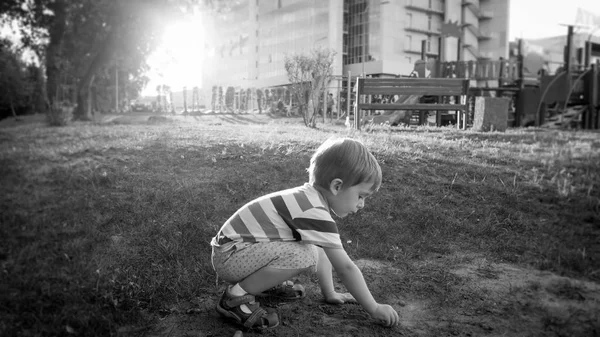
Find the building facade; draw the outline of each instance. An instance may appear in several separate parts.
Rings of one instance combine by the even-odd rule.
[[[212,51],[206,59],[202,85],[205,90],[217,85],[260,88],[281,86],[289,83],[284,68],[285,55],[305,52],[317,47],[324,47],[336,51],[333,75],[345,76],[350,72],[351,76],[361,75],[380,76],[408,75],[413,69],[415,61],[420,60],[423,47],[427,57],[438,57],[441,50],[441,58],[446,61],[471,60],[482,58],[496,59],[508,56],[508,22],[510,0],[291,0],[243,0],[222,15],[212,18],[208,35],[212,37]],[[460,41],[454,37],[442,37],[441,28],[444,22],[456,23],[462,35]]]

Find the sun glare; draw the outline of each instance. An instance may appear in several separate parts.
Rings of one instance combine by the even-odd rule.
[[[145,95],[154,95],[156,92],[156,86],[164,84],[170,86],[173,91],[181,91],[185,87],[191,88],[195,86],[201,86],[201,82],[204,44],[204,29],[198,19],[174,23],[167,27],[163,36],[162,43],[150,57],[148,62],[151,68],[149,73],[150,81],[143,93]]]

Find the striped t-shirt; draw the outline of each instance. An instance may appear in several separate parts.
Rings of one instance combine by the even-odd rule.
[[[273,193],[256,199],[246,204],[230,217],[221,228],[220,234],[231,240],[239,242],[297,241],[328,248],[342,248],[341,242],[336,223],[331,216],[327,203],[318,191],[307,183],[302,186]],[[211,245],[216,246],[218,240],[218,236],[212,240]]]

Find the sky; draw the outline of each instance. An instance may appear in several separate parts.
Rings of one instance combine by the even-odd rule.
[[[576,24],[575,19],[578,6],[579,7],[600,16],[600,0],[511,0],[510,16],[509,21],[509,35],[511,42],[517,38],[540,38],[567,34],[567,27],[559,25],[562,24]],[[600,29],[594,33],[600,35]]]

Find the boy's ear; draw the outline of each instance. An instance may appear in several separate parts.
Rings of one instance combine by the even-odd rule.
[[[343,186],[343,182],[341,179],[337,178],[336,178],[330,182],[330,191],[333,195],[337,195],[339,191],[341,191]]]

